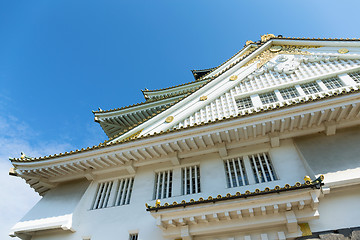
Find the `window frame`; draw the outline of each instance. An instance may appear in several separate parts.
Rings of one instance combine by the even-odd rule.
[[[253,186],[260,184],[272,183],[273,182],[280,181],[281,179],[278,171],[277,170],[277,166],[275,165],[274,158],[272,153],[271,148],[268,144],[261,144],[257,150],[253,150],[244,152],[240,154],[236,154],[229,155],[227,159],[223,159],[221,160],[223,165],[225,160],[235,158],[242,158],[244,162],[244,165],[246,173],[248,177],[248,185],[239,186],[235,187],[228,187],[227,176],[227,174],[225,168],[224,169],[225,185],[227,189],[234,188],[239,188]],[[262,182],[260,180],[257,184],[256,179],[251,164],[250,155],[260,154],[264,154],[263,153],[267,154],[267,155],[270,160],[273,172],[275,173],[276,178],[273,179],[275,180]]]
[[[92,193],[93,195],[90,210],[95,210],[121,206],[128,205],[131,203],[131,196],[133,191],[135,179],[135,174],[130,174],[132,175],[126,175],[119,177],[115,177],[104,179],[102,179],[93,183],[95,187],[96,190]],[[127,203],[118,205],[116,203],[117,196],[119,189],[122,180],[128,180],[126,179],[133,180],[130,182],[131,186],[126,190],[128,191],[130,190],[129,196],[124,200],[128,199]],[[108,194],[107,199],[108,197],[107,202],[105,206],[100,207],[95,203],[98,201],[98,197],[100,197],[99,192],[100,185],[104,183],[111,183],[111,187]],[[109,202],[113,200],[113,203]],[[117,184],[117,189],[115,188],[116,186]],[[97,205],[96,207],[93,206]],[[115,194],[115,199],[114,197]]]
[[[180,191],[182,196],[196,194],[201,193],[201,188],[202,190],[201,183],[201,179],[200,164],[190,164],[186,166],[184,166],[184,165],[180,167],[181,181],[181,191]],[[193,185],[194,183],[192,181],[193,177],[191,174],[191,177],[189,172],[189,174],[190,178],[184,178],[184,173],[183,169],[191,168],[192,170],[192,167],[196,167],[198,169],[196,170],[194,175],[195,177],[195,189],[196,189],[195,191]],[[184,187],[187,186],[187,182],[184,181],[186,180],[190,179],[189,184],[190,188]],[[189,188],[189,193],[187,193],[187,191]],[[187,176],[187,171],[186,174]],[[192,193],[191,191],[192,189]]]

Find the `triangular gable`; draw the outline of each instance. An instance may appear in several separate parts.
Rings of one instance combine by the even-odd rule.
[[[229,118],[245,112],[239,109],[234,100],[244,98],[251,95],[260,93],[271,92],[275,89],[281,88],[285,88],[299,84],[310,78],[311,79],[321,77],[338,72],[350,71],[360,68],[360,60],[337,60],[335,57],[325,62],[305,62],[301,63],[294,73],[289,74],[279,73],[273,70],[269,70],[260,74],[256,70],[246,78],[238,83],[235,87],[224,93],[213,101],[192,114],[176,125],[177,130],[205,122],[212,122],[218,119]],[[315,73],[312,73],[313,69],[317,69]]]
[[[338,68],[344,69],[343,65],[350,69],[358,67],[359,62],[350,60],[359,58],[358,51],[348,54],[340,53],[341,45],[336,42],[335,47],[331,47],[326,42],[326,52],[320,46],[324,43],[320,41],[310,43],[306,41],[306,45],[301,46],[297,40],[296,45],[291,45],[291,41],[287,40],[286,45],[279,42],[274,44],[271,40],[254,51],[249,53],[244,61],[239,61],[244,52],[241,52],[221,68],[216,69],[208,77],[212,78],[207,84],[156,116],[119,137],[112,140],[114,142],[120,140],[127,139],[141,130],[140,136],[151,135],[155,133],[166,131],[175,128],[182,128],[203,122],[213,121],[237,115],[238,110],[233,97],[238,94],[247,93],[264,90],[265,91],[272,86],[279,86],[287,82],[290,83],[298,80],[299,74],[288,72],[288,77],[287,74],[276,71],[266,64],[277,56],[286,54],[286,55],[301,59],[298,67],[300,72],[304,70],[303,75],[310,69],[316,72],[317,70],[311,68],[323,68],[317,72],[325,75]],[[317,62],[321,63],[324,62],[332,62],[336,63],[332,65],[309,66]],[[268,71],[261,73],[264,67],[270,68],[273,73],[269,75]],[[339,56],[342,62],[335,62]],[[210,107],[214,111],[209,111]],[[250,50],[245,48],[244,51]]]

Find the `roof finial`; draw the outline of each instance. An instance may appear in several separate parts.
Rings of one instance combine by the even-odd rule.
[[[247,40],[249,41],[246,41],[245,46],[249,45],[250,44],[255,43],[251,40]]]
[[[265,42],[272,38],[275,38],[275,35],[273,34],[263,34],[265,35],[261,35],[261,42]]]
[[[103,111],[99,106],[98,109],[99,111]]]

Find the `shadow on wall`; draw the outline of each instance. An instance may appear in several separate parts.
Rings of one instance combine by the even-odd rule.
[[[40,201],[20,220],[22,221],[26,221],[39,219],[53,217],[62,216],[68,214],[72,214],[89,184],[89,181],[85,180],[81,180],[79,181],[74,181],[62,184],[53,189],[48,191]]]
[[[333,173],[338,171],[342,171],[350,169],[360,168],[360,127],[350,128],[341,130],[337,130],[336,134],[331,136],[327,136],[323,133],[314,134],[294,139],[294,141],[312,169],[315,175],[320,174]]]

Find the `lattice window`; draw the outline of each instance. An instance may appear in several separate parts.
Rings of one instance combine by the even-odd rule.
[[[323,80],[322,81],[327,88],[330,89],[334,89],[342,87],[343,85],[339,78],[337,77],[332,78]]]
[[[285,100],[295,98],[299,96],[300,96],[300,95],[296,89],[295,87],[289,87],[291,88],[283,89],[279,90],[280,93],[284,99]]]
[[[125,179],[119,179],[117,184],[116,195],[114,203],[115,206],[125,205],[130,203],[130,200],[133,186],[134,178],[127,178]]]
[[[138,234],[137,233],[135,234],[129,234],[129,240],[138,240]]]
[[[274,92],[267,92],[269,93],[260,94],[259,96],[262,103],[262,104],[266,104],[271,103],[278,101],[276,96]]]
[[[237,106],[239,110],[241,110],[253,107],[253,105],[250,97],[245,97],[247,98],[237,99],[236,102]]]
[[[130,201],[132,190],[134,178],[124,178],[126,179],[121,179],[99,183],[96,194],[93,204],[92,209],[97,209],[128,204],[130,203]]]
[[[256,183],[270,182],[271,181],[277,180],[277,177],[268,154],[266,153],[260,153],[258,154],[248,155],[251,165]]]
[[[169,171],[165,171],[156,173],[155,180],[154,195],[153,199],[155,199],[168,198],[172,196],[172,182],[173,174],[172,170],[167,170]]]
[[[225,170],[227,179],[227,185],[229,188],[247,185],[249,184],[243,160],[242,158],[233,158],[224,161]]]
[[[109,200],[110,195],[113,184],[113,181],[109,181],[107,182],[99,183],[96,196],[92,209],[96,209],[103,208],[107,207]]]
[[[360,83],[360,72],[356,72],[354,73],[350,73],[349,75],[356,83]]]
[[[183,195],[190,194],[198,193],[201,191],[200,184],[200,173],[199,166],[189,166],[191,167],[186,167],[182,168],[182,193]]]
[[[302,90],[303,88],[304,93],[308,95],[316,93],[321,91],[321,89],[317,83],[313,82],[311,83],[309,83],[301,85]]]

